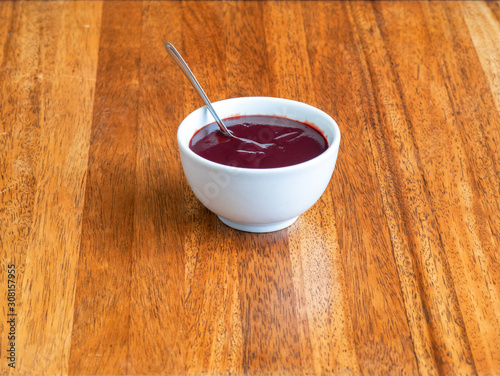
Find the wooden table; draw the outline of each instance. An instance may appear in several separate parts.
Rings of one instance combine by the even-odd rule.
[[[414,375],[500,374],[500,2],[342,2],[94,1],[0,2],[0,243],[1,276],[0,280],[0,373],[14,375],[54,375],[315,374]],[[163,43],[170,40],[181,51],[212,100],[243,96],[278,96],[308,103],[329,113],[340,125],[342,140],[336,170],[322,198],[286,230],[265,234],[242,233],[225,226],[195,198],[184,177],[177,150],[176,129],[183,117],[203,104],[164,50]]]

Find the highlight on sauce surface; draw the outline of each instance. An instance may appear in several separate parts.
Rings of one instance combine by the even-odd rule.
[[[244,168],[273,168],[289,166],[305,162],[322,154],[328,147],[328,143],[325,137],[320,131],[305,123],[283,117],[266,115],[251,115],[249,116],[238,116],[224,119],[224,123],[236,138],[225,135],[220,131],[217,123],[211,123],[197,131],[191,140],[189,146],[192,151],[204,158],[217,163]]]

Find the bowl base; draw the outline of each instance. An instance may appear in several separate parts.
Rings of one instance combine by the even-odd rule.
[[[219,216],[218,217],[221,221],[228,226],[238,230],[249,232],[260,233],[272,232],[280,230],[285,228],[289,226],[295,222],[298,217],[295,217],[289,220],[267,224],[261,224],[253,225],[237,223],[229,220]]]

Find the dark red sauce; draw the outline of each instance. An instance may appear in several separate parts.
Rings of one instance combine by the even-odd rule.
[[[237,138],[229,137],[220,131],[216,123],[212,123],[199,130],[192,138],[189,146],[192,151],[204,158],[220,164],[246,168],[273,168],[294,165],[307,161],[323,153],[328,147],[327,141],[322,133],[308,124],[282,117],[261,115],[229,117],[223,121],[228,128]]]

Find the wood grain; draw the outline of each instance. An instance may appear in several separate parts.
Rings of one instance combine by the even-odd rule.
[[[126,373],[128,366],[128,341],[131,325],[131,307],[132,255],[134,219],[139,90],[139,60],[141,37],[141,3],[104,2],[102,9],[102,23],[99,45],[99,63],[97,74],[87,172],[87,180],[83,212],[81,246],[76,283],[75,309],[71,347],[70,373],[79,374],[116,373]],[[91,311],[100,316],[100,320],[93,320]]]
[[[141,44],[145,46],[140,52],[140,83],[136,169],[136,186],[134,212],[134,241],[132,265],[131,306],[131,327],[144,328],[130,336],[130,367],[127,373],[140,374],[160,374],[167,368],[174,374],[184,374],[186,369],[184,362],[185,348],[181,345],[185,342],[184,305],[184,254],[182,248],[182,230],[184,215],[180,203],[188,187],[184,183],[175,140],[176,125],[183,119],[180,109],[184,104],[182,74],[171,60],[166,58],[163,44],[166,38],[180,48],[181,40],[174,31],[181,26],[182,5],[178,3],[162,2],[152,2],[143,4]],[[165,14],[171,15],[169,24],[165,22]]]
[[[180,1],[2,1],[0,7],[0,253],[2,280],[0,287],[0,371],[7,375],[286,375],[354,374],[489,375],[500,374],[500,69],[500,2]],[[203,103],[164,50],[163,43],[169,40],[178,48],[213,101],[240,96],[277,96],[306,102],[330,114],[339,124],[343,136],[335,172],[322,198],[288,229],[266,234],[243,233],[226,227],[196,199],[185,179],[179,159],[175,132],[184,117]],[[8,367],[7,269],[16,264],[16,368]]]
[[[90,129],[100,23],[100,2],[85,6],[81,2],[63,6],[58,3],[4,4],[2,8],[11,7],[11,16],[2,65],[2,133],[2,138],[9,140],[2,150],[2,226],[2,272],[8,263],[16,264],[18,316],[16,345],[18,361],[16,369],[11,369],[11,374],[44,374],[67,373],[69,357],[75,293],[75,278],[81,239],[81,220],[89,145]],[[2,335],[2,351],[7,348],[7,336]],[[3,358],[2,369],[7,371],[7,361]]]

